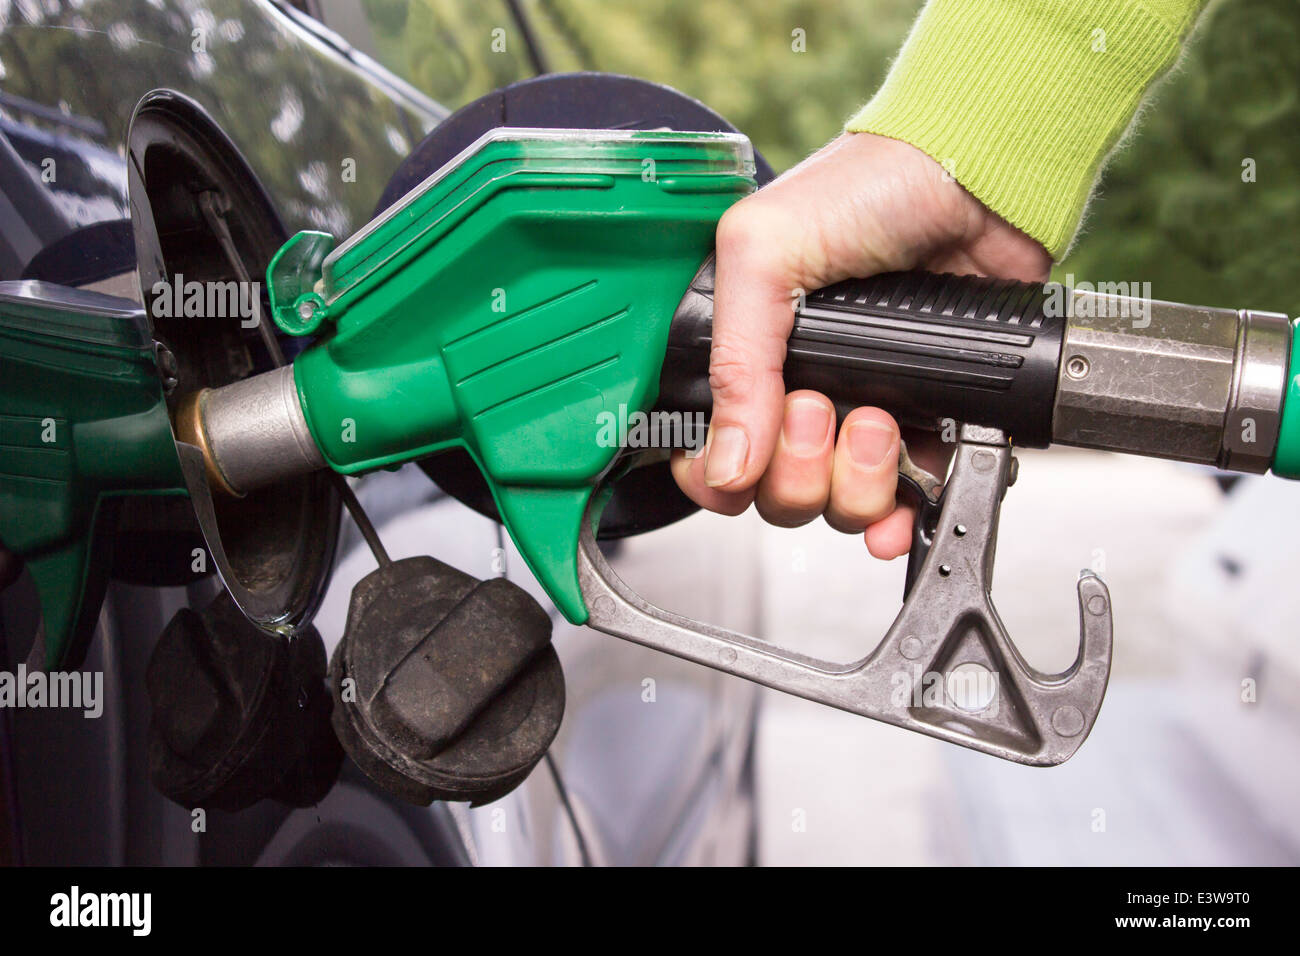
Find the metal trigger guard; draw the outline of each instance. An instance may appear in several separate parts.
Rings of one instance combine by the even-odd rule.
[[[1106,691],[1113,648],[1109,591],[1094,573],[1083,571],[1077,585],[1080,614],[1080,646],[1075,662],[1063,673],[1047,676],[1028,665],[1005,631],[990,597],[998,515],[1012,467],[1011,446],[999,430],[963,425],[950,477],[938,500],[939,514],[933,537],[910,584],[903,607],[880,644],[866,657],[851,664],[834,664],[662,610],[645,601],[618,578],[597,547],[592,528],[595,506],[589,507],[579,540],[578,576],[593,628],[795,695],[1022,764],[1038,766],[1059,765],[1076,752],[1092,728]]]

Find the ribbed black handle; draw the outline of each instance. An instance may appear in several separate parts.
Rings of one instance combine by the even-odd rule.
[[[1047,292],[1041,284],[920,272],[902,272],[843,282],[809,294],[797,310],[784,370],[786,390],[813,389],[829,396],[843,413],[856,406],[873,405],[886,409],[904,425],[934,429],[945,419],[1003,429],[1021,446],[1042,447],[1051,442],[1052,411],[1065,322],[1064,315],[1049,314]],[[713,270],[710,262],[697,277],[674,318],[660,384],[659,408],[685,412],[707,411],[712,407],[707,374],[712,331]]]

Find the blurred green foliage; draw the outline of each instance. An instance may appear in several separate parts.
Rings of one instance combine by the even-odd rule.
[[[839,132],[843,122],[877,87],[921,5],[921,0],[604,0],[522,0],[553,70],[597,69],[627,74],[671,85],[709,105],[747,133],[776,169],[786,168]],[[529,73],[526,51],[503,0],[363,0],[380,60],[439,100],[452,108]],[[492,30],[505,29],[505,54],[492,53]]]
[[[1156,297],[1299,312],[1300,300],[1290,283],[1297,261],[1297,215],[1300,211],[1300,3],[1295,0],[1214,0],[1180,65],[1148,104],[1141,124],[1115,157],[1092,204],[1086,230],[1056,276],[1073,273],[1077,280],[1149,281]],[[522,0],[554,70],[598,68],[667,83],[702,100],[744,130],[778,171],[789,166],[836,134],[844,120],[876,89],[922,3],[916,0]],[[363,0],[381,59],[451,108],[530,72],[523,45],[503,0]],[[506,53],[491,53],[491,30],[505,29]],[[1245,161],[1253,160],[1256,182],[1242,181]]]

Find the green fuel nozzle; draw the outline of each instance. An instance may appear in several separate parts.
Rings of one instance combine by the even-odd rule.
[[[588,618],[575,560],[582,516],[620,449],[601,439],[602,421],[654,409],[707,413],[713,289],[710,255],[717,219],[755,186],[749,141],[734,134],[499,129],[489,133],[341,246],[324,233],[298,233],[274,257],[267,275],[275,321],[284,332],[313,338],[292,367],[205,395],[205,419],[221,485],[251,486],[285,472],[327,466],[348,475],[405,462],[459,445],[468,451],[487,480],[503,520],[542,586],[572,622]],[[788,387],[822,390],[842,408],[881,405],[906,425],[934,429],[958,422],[1000,429],[1020,446],[1081,445],[1262,472],[1278,457],[1280,474],[1293,473],[1282,413],[1292,332],[1283,316],[1127,299],[1094,291],[971,277],[900,273],[841,283],[798,300],[785,371]]]
[[[1029,670],[993,611],[990,592],[999,507],[1016,471],[1011,446],[1076,445],[1300,477],[1300,350],[1286,316],[1156,302],[1096,291],[982,278],[899,273],[841,283],[797,299],[785,370],[787,387],[819,389],[842,409],[877,404],[908,426],[937,430],[955,443],[951,475],[931,476],[900,454],[900,492],[915,497],[918,515],[903,610],[876,650],[854,664],[824,662],[654,608],[619,580],[594,544],[605,488],[634,462],[608,427],[640,413],[708,412],[715,228],[725,210],[756,187],[749,141],[736,134],[501,128],[488,133],[342,245],[322,232],[300,232],[279,249],[267,269],[271,311],[278,329],[307,342],[291,365],[182,397],[169,423],[147,325],[137,306],[71,291],[0,285],[0,334],[6,341],[0,385],[0,539],[32,567],[46,615],[46,662],[58,663],[93,618],[103,565],[93,556],[97,518],[120,495],[190,493],[197,510],[324,469],[354,475],[462,447],[476,463],[519,550],[564,617],[779,689],[1018,762],[1044,766],[1068,760],[1091,729],[1108,680],[1111,645],[1110,595],[1095,574],[1079,578],[1080,646],[1077,663],[1063,675]],[[922,706],[894,699],[891,677],[906,665],[946,675],[955,664],[981,666],[1003,682],[1006,706],[972,710],[945,700]]]
[[[580,522],[596,482],[620,450],[599,440],[603,416],[652,406],[673,313],[685,287],[711,249],[716,223],[727,207],[754,189],[752,152],[747,139],[733,134],[497,129],[339,247],[320,233],[298,234],[272,260],[268,280],[275,320],[284,332],[316,336],[292,371],[304,419],[326,463],[346,475],[391,465],[456,446],[467,448],[486,476],[502,518],[536,576],[570,621],[586,619],[574,564]]]
[[[124,496],[184,494],[184,484],[174,447],[153,340],[142,308],[131,300],[39,282],[0,282],[0,507],[0,542],[23,559],[33,577],[43,609],[44,664],[52,668],[75,656],[88,640],[98,616],[108,572],[108,529],[114,509]]]

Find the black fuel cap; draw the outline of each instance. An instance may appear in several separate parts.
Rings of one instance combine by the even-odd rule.
[[[299,808],[319,802],[335,782],[344,755],[330,727],[331,698],[325,685],[326,659],[323,641],[314,627],[301,628],[292,639],[266,632],[249,623],[225,590],[202,610],[181,609],[167,625],[154,648],[145,675],[152,711],[148,752],[151,780],[161,792],[187,809],[202,806],[236,812],[267,796]]]
[[[499,799],[522,782],[545,754],[558,731],[564,708],[564,679],[558,657],[551,643],[551,618],[527,592],[503,578],[481,581],[431,557],[413,557],[385,564],[358,583],[352,594],[344,638],[336,648],[330,668],[334,702],[333,724],[339,739],[358,766],[386,791],[409,802],[424,805],[436,800],[469,801],[475,805]]]

